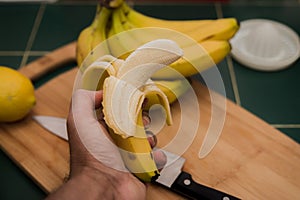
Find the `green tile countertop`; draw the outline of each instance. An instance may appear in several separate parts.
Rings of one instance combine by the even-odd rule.
[[[63,45],[75,40],[82,29],[90,24],[94,16],[96,1],[59,1],[53,4],[29,3],[24,4],[16,3],[0,3],[0,65],[5,65],[16,69],[41,56]],[[300,143],[300,60],[296,61],[293,65],[284,70],[276,72],[261,72],[246,68],[229,56],[218,65],[225,86],[227,98],[248,110]],[[181,3],[158,1],[156,3],[135,1],[135,9],[152,16],[168,19],[199,19],[229,17],[234,17],[241,21],[254,18],[264,18],[278,21],[287,25],[296,31],[300,35],[299,21],[300,17],[300,2],[296,0],[274,1],[225,1],[217,2],[209,1],[205,3],[201,2]],[[6,200],[23,199],[42,199],[47,195],[20,169],[9,158],[1,149],[0,154],[1,177],[0,182],[0,199]],[[55,72],[42,80],[34,83],[36,88],[58,74],[74,66],[66,66],[65,68]]]

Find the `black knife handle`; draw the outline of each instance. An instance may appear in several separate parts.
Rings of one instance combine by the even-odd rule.
[[[239,198],[233,196],[225,193],[206,186],[197,183],[192,179],[191,175],[185,172],[181,172],[181,174],[180,174],[172,185],[171,188],[172,189],[176,192],[191,199],[208,200],[238,200]]]

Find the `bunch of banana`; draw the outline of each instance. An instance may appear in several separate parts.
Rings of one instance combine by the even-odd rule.
[[[162,105],[166,112],[166,123],[171,125],[172,121],[169,102],[167,97],[156,85],[150,78],[154,72],[172,63],[180,58],[183,53],[179,46],[174,41],[163,39],[149,42],[138,48],[124,60],[116,58],[110,55],[106,55],[99,58],[85,69],[81,78],[81,88],[90,90],[103,89],[103,112],[105,121],[108,125],[111,136],[119,147],[122,158],[127,168],[139,178],[144,181],[150,181],[156,178],[159,174],[158,170],[151,154],[152,150],[146,136],[142,118],[142,105],[145,99],[150,97],[157,96],[159,104]],[[151,104],[151,101],[147,101],[147,104]]]
[[[177,42],[184,51],[184,56],[168,67],[160,70],[151,76],[152,78],[159,87],[168,95],[170,104],[177,99],[173,95],[179,96],[186,92],[190,84],[184,78],[198,73],[220,62],[231,50],[228,40],[235,34],[239,26],[235,18],[229,18],[213,20],[164,20],[146,16],[129,7],[124,0],[105,1],[106,5],[98,3],[96,15],[91,25],[83,30],[78,37],[77,46],[77,60],[79,67],[88,54],[92,54],[94,49],[97,45],[102,44],[102,48],[97,48],[98,54],[105,55],[112,55],[119,58],[125,58],[139,46],[155,39],[162,38],[168,38]],[[90,62],[95,60],[98,56],[89,56]]]
[[[230,52],[231,48],[228,40],[233,37],[239,27],[237,20],[234,18],[229,18],[210,20],[164,20],[150,17],[136,11],[132,8],[123,0],[110,0],[111,4],[115,3],[113,8],[107,8],[99,3],[98,8],[94,21],[91,26],[82,31],[78,39],[77,62],[80,65],[85,56],[98,44],[114,35],[127,31],[144,28],[144,31],[139,34],[127,34],[119,39],[107,44],[108,47],[104,49],[114,56],[124,58],[138,46],[153,40],[153,35],[157,34],[156,38],[161,37],[160,33],[154,33],[154,31],[147,32],[145,28],[154,27],[172,30],[190,37],[191,42],[180,42],[173,38],[168,38],[176,41],[184,51],[184,55],[190,56],[190,58],[183,57],[175,63],[154,74],[151,78],[164,80],[181,78],[182,75],[187,77],[200,72],[214,65],[224,59],[226,55]],[[195,47],[190,47],[200,44],[202,49],[195,51]],[[120,52],[127,52],[126,54],[120,55]],[[101,35],[96,33],[101,31]],[[178,73],[174,73],[174,68]]]
[[[135,43],[142,44],[153,39],[153,35],[164,37],[167,36],[158,32],[160,31],[147,31],[147,28],[152,27],[157,27],[177,31],[177,34],[170,34],[168,37],[176,41],[183,50],[185,56],[176,62],[171,64],[169,68],[165,68],[159,71],[152,76],[153,79],[161,79],[165,80],[182,78],[181,76],[187,77],[198,73],[214,65],[224,59],[226,55],[230,52],[231,48],[228,40],[235,34],[239,27],[236,18],[230,18],[211,20],[198,20],[176,21],[158,19],[146,16],[136,11],[130,7],[125,2],[115,9],[112,14],[112,19],[111,28],[108,33],[109,36],[123,32],[127,32],[126,36],[119,40],[118,45],[114,44],[109,45],[112,54],[116,55],[120,55],[119,52],[131,52]],[[130,34],[129,30],[140,29],[143,28],[139,34]],[[178,34],[180,33],[191,38],[188,39],[178,38]]]

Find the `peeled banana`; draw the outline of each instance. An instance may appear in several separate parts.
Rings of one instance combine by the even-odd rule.
[[[81,77],[81,88],[92,90],[103,89],[103,109],[104,119],[109,128],[110,135],[120,149],[120,153],[127,168],[140,179],[148,182],[156,178],[160,174],[151,155],[152,150],[148,141],[146,135],[143,125],[142,116],[142,105],[145,99],[154,95],[157,99],[148,101],[148,106],[158,103],[163,106],[166,112],[166,124],[172,124],[172,118],[168,98],[162,90],[150,79],[152,74],[156,71],[178,60],[183,54],[182,49],[173,41],[165,39],[160,39],[149,42],[138,48],[124,60],[116,58],[110,55],[103,56],[86,68]],[[176,87],[181,87],[182,82],[178,82]],[[172,92],[171,88],[167,88],[168,92]],[[163,85],[163,81],[159,84]]]

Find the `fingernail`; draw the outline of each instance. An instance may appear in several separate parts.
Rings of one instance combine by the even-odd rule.
[[[143,103],[142,104],[142,109],[145,108],[148,102],[148,100],[149,99],[145,98]]]
[[[162,151],[158,150],[154,150],[153,153],[154,160],[156,164],[156,165],[159,170],[163,168],[167,162],[167,158],[165,154]]]
[[[149,142],[151,147],[155,147],[157,143],[157,138],[153,133],[152,131],[148,131],[147,129],[146,133],[148,141]]]
[[[142,113],[142,117],[145,130],[146,129],[148,129],[150,127],[151,119],[148,112],[144,111]]]

